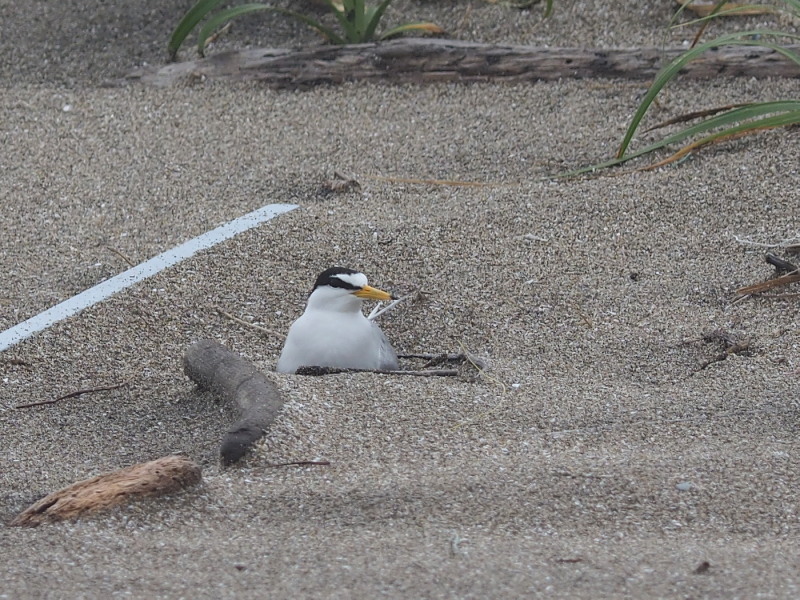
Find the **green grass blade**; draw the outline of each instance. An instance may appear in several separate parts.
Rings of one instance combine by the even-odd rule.
[[[365,0],[354,0],[354,9],[351,21],[353,26],[351,32],[351,38],[349,41],[352,43],[359,43],[367,41],[364,36],[364,33],[366,29],[366,10]]]
[[[423,23],[414,23],[402,25],[388,30],[381,35],[379,39],[384,40],[397,36],[410,31],[421,33],[426,33],[435,34],[444,33],[444,29],[433,23],[425,22]]]
[[[366,28],[364,32],[364,41],[371,41],[374,37],[376,29],[382,17],[392,0],[383,0],[372,12]],[[385,39],[382,35],[380,39]]]
[[[553,8],[554,0],[546,0],[545,3],[544,17],[547,18],[551,16],[553,12]]]
[[[350,26],[347,15],[352,13],[352,0],[343,0],[343,10],[341,10],[330,0],[324,0],[338,21],[340,26],[345,33],[345,37],[347,37]],[[344,39],[339,36],[336,36],[342,41],[334,43],[341,44],[348,43]]]
[[[699,140],[697,143],[704,143],[720,137],[728,136],[732,134],[753,130],[778,127],[800,124],[800,109],[799,109],[772,116],[746,122],[715,133]]]
[[[299,20],[320,32],[334,43],[340,44],[345,42],[337,34],[305,15],[282,8],[256,3],[254,4],[243,4],[220,12],[206,22],[198,34],[198,51],[203,57],[207,40],[215,30],[225,23],[235,18],[243,15],[261,11],[275,12]]]
[[[693,152],[713,143],[720,143],[741,137],[745,135],[757,133],[766,130],[800,124],[800,111],[794,111],[779,115],[751,121],[717,132],[690,143],[680,149],[671,156],[657,163],[648,166],[647,169],[657,168],[688,156]]]
[[[721,8],[728,2],[725,0],[716,6],[715,10],[708,15],[677,24],[673,26],[675,29],[702,24],[720,17],[731,16],[741,13],[747,13],[747,11],[756,10],[762,11],[759,15],[777,14],[782,11],[778,8],[770,5],[760,4],[738,4],[730,8]],[[743,16],[752,16],[746,14]]]
[[[750,104],[714,116],[666,137],[635,152],[626,156],[625,158],[632,158],[640,156],[674,143],[680,142],[711,130],[737,123],[742,123],[746,120],[775,113],[791,114],[800,112],[800,101],[790,100]]]
[[[272,11],[289,17],[307,25],[318,32],[333,44],[342,45],[346,43],[346,41],[334,31],[315,20],[301,13],[286,9],[277,7],[271,7]]]
[[[724,35],[689,50],[675,59],[660,71],[636,111],[617,152],[617,157],[622,158],[626,153],[630,143],[644,116],[657,95],[680,71],[686,64],[708,50],[714,48],[727,45],[741,45],[770,47],[800,65],[800,56],[782,46],[762,40],[755,41],[747,38],[754,36],[787,37],[800,40],[800,36],[780,32],[757,30]]]
[[[315,20],[303,14],[284,9],[275,8],[275,12],[283,14],[301,22],[307,25],[318,32],[332,43],[339,45],[344,45],[347,41],[331,29],[321,24]]]
[[[205,46],[209,37],[221,26],[231,20],[239,16],[259,11],[270,10],[274,8],[264,4],[256,3],[254,4],[244,4],[221,11],[208,20],[203,26],[198,33],[197,48],[199,54],[204,57]]]
[[[199,0],[184,16],[178,24],[172,34],[168,43],[168,55],[170,61],[174,61],[177,55],[179,49],[188,35],[197,25],[202,20],[218,5],[225,0]]]
[[[766,119],[774,119],[782,125],[788,125],[800,123],[800,101],[788,100],[753,104],[740,107],[705,120],[688,128],[682,130],[627,155],[557,175],[558,178],[572,177],[619,165],[675,143],[681,142],[716,128],[740,121],[778,112],[783,113]],[[751,128],[757,129],[759,124],[769,123],[763,119],[739,124],[702,139],[709,141],[718,137]]]

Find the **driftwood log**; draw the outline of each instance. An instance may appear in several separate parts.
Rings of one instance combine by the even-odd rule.
[[[279,49],[253,49],[220,53],[207,58],[163,66],[138,69],[127,77],[160,87],[203,80],[258,80],[277,87],[305,87],[320,84],[362,80],[423,83],[450,81],[462,82],[555,80],[565,78],[613,77],[651,80],[663,65],[680,55],[685,49],[602,49],[554,48],[485,44],[443,39],[404,38],[385,42],[340,46],[322,46],[301,50]],[[721,75],[757,77],[799,77],[800,68],[777,52],[765,47],[749,46],[745,47],[723,47],[709,51],[685,67],[681,74],[696,78],[707,78]],[[797,52],[800,46],[787,46]]]
[[[35,527],[43,523],[77,518],[108,509],[134,499],[173,493],[201,482],[201,468],[186,457],[174,455],[139,464],[72,484],[43,498],[18,515],[9,525]]]
[[[189,347],[184,358],[184,371],[202,389],[208,390],[237,407],[239,412],[239,420],[228,429],[223,439],[220,449],[220,454],[223,464],[230,465],[241,459],[252,444],[262,437],[283,406],[283,400],[277,388],[252,364],[215,341],[209,340],[201,340]]]

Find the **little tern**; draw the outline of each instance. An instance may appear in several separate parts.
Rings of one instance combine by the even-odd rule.
[[[314,366],[346,369],[397,370],[399,366],[396,353],[379,327],[362,314],[363,299],[387,301],[393,298],[389,293],[369,286],[367,277],[361,272],[341,267],[333,267],[322,272],[317,279],[307,301],[305,311],[290,327],[277,367],[277,372],[294,373],[301,366]]]

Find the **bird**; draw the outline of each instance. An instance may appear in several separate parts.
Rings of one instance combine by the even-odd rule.
[[[379,327],[362,314],[363,299],[386,301],[393,299],[392,295],[382,290],[369,286],[367,276],[357,270],[341,267],[332,267],[320,273],[307,300],[305,311],[290,327],[275,370],[282,373],[295,373],[301,367],[324,367],[344,369],[383,370],[399,370],[397,355],[391,344]]]

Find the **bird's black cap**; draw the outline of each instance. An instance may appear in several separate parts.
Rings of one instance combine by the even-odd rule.
[[[327,285],[333,287],[341,288],[349,290],[357,290],[362,288],[360,288],[345,280],[338,277],[336,275],[346,274],[350,275],[359,273],[359,271],[342,267],[332,267],[320,273],[316,280],[312,291],[319,287]]]

